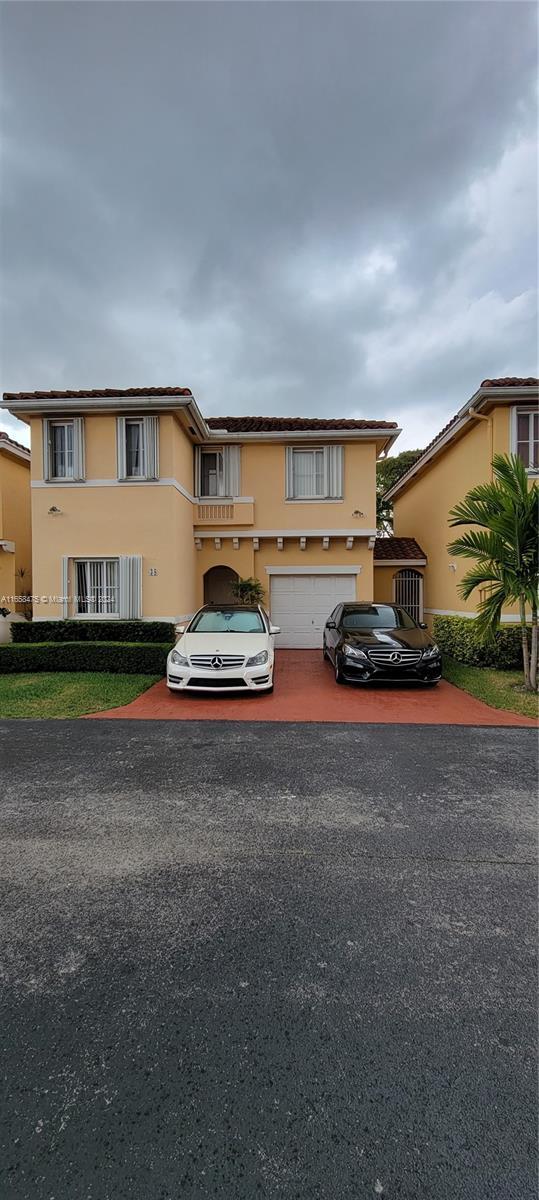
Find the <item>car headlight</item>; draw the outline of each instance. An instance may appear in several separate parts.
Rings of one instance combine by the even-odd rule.
[[[368,661],[368,657],[366,653],[362,650],[352,645],[345,643],[342,649],[345,656],[348,657],[359,659],[366,661]]]
[[[440,653],[439,648],[436,644],[432,644],[432,645],[428,647],[423,650],[423,658],[430,658],[435,656]]]
[[[173,650],[171,654],[171,662],[178,666],[182,666],[183,667],[188,666],[188,658],[179,653],[177,650]]]
[[[254,656],[247,659],[246,666],[257,666],[265,664],[268,662],[268,651],[264,650]]]

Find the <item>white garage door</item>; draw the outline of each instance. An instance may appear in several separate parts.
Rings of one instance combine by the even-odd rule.
[[[292,574],[271,576],[271,621],[281,628],[281,633],[276,639],[276,646],[288,648],[321,648],[324,625],[329,615],[339,602],[356,600],[356,575],[297,575]]]

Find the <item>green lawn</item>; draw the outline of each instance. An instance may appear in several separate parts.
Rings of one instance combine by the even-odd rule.
[[[86,713],[101,711],[129,703],[158,680],[159,676],[84,672],[65,672],[59,673],[33,673],[7,674],[0,677],[0,718],[74,718]]]
[[[516,690],[522,685],[522,673],[518,671],[506,671],[466,665],[443,656],[443,674],[448,681],[494,708],[502,709],[537,718],[539,714],[539,701],[537,696]]]

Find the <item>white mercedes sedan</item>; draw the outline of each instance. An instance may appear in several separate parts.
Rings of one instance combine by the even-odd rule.
[[[207,692],[271,692],[273,688],[274,650],[274,636],[280,632],[279,628],[272,625],[266,612],[259,606],[231,605],[206,605],[197,612],[186,627],[177,626],[178,642],[167,658],[167,686],[172,691],[197,690]]]

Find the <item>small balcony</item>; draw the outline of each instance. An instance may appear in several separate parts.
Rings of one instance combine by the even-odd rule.
[[[199,501],[194,506],[193,522],[195,526],[210,527],[237,526],[242,527],[254,524],[254,503],[250,501],[235,501],[223,499],[217,500]]]

